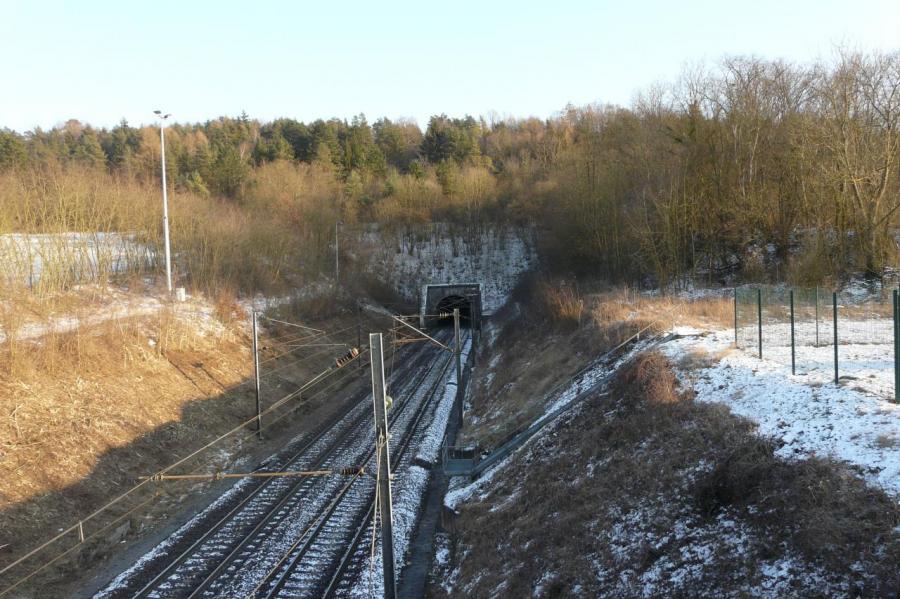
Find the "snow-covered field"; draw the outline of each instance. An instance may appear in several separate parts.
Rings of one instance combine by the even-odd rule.
[[[82,328],[96,327],[106,322],[157,315],[170,305],[173,316],[190,323],[199,336],[222,334],[225,326],[216,318],[214,306],[205,298],[188,296],[185,302],[168,303],[161,294],[133,295],[116,287],[106,286],[101,289],[85,288],[81,291],[87,294],[91,291],[102,293],[96,301],[75,311],[62,314],[52,314],[40,319],[25,319],[14,328],[14,340],[38,340],[47,334],[63,334]],[[0,344],[7,340],[9,333],[0,326]]]
[[[848,385],[885,399],[894,398],[894,372],[893,321],[887,318],[871,318],[863,320],[840,320],[838,327],[838,373],[841,380]],[[813,320],[795,323],[795,358],[797,376],[804,376],[809,383],[821,384],[834,381],[835,359],[832,322],[820,322],[818,328]],[[763,358],[790,367],[791,363],[790,323],[765,323],[763,329]],[[744,353],[758,357],[758,334],[757,327],[739,327],[738,334],[739,346]]]
[[[833,383],[833,346],[801,348],[805,374],[790,375],[790,342],[767,345],[765,361],[733,347],[734,330],[708,332],[682,326],[671,331],[679,336],[658,346],[674,363],[680,384],[695,391],[696,401],[722,403],[738,414],[758,423],[758,433],[775,438],[781,444],[777,455],[789,461],[815,455],[845,461],[868,482],[900,500],[900,406],[889,401],[893,396],[892,344],[870,343],[873,322],[860,323],[858,328],[847,322],[842,344],[838,345],[842,377],[840,387]],[[663,494],[646,496],[641,502],[601,509],[596,521],[585,521],[605,555],[591,558],[593,576],[606,595],[651,597],[672,594],[712,596],[703,589],[726,588],[729,596],[779,597],[816,590],[826,596],[850,595],[856,583],[852,576],[829,570],[790,548],[766,554],[764,534],[742,511],[727,506],[711,517],[697,512],[694,496],[696,480],[709,475],[714,462],[701,459],[684,472],[680,483]],[[567,452],[569,445],[556,442],[587,407],[583,404],[573,407],[519,450],[472,481],[454,479],[444,505],[459,511],[462,505],[489,501],[491,514],[499,512],[508,518],[516,509],[508,506],[527,501],[529,490],[514,481],[523,463],[539,468],[548,451]],[[461,566],[471,548],[463,537],[458,544],[441,536],[435,558],[444,593],[453,596],[479,588],[480,574],[468,578]],[[558,580],[565,586],[572,574],[546,569],[535,584],[533,596],[540,596]],[[578,393],[572,383],[558,394],[546,397],[547,412]],[[586,478],[605,470],[609,458],[601,456],[585,466]],[[639,559],[649,551],[654,558],[647,567]],[[497,552],[516,554],[500,540]],[[612,421],[618,417],[614,409],[600,416]],[[849,569],[860,572],[864,566],[855,562]],[[589,368],[590,378],[598,381],[598,373]],[[503,583],[491,592],[503,594]],[[577,595],[578,586],[568,589]]]
[[[790,346],[764,346],[764,360],[744,351],[732,349],[733,331],[728,330],[709,333],[688,329],[679,329],[683,337],[661,346],[663,350],[676,364],[683,364],[678,373],[683,386],[694,389],[697,401],[724,403],[735,413],[757,422],[760,434],[770,436],[783,443],[777,454],[786,458],[815,455],[843,460],[854,466],[871,483],[900,498],[900,405],[893,403],[893,368],[891,348],[876,344],[852,343],[851,337],[839,345],[841,384],[836,386],[833,379],[833,347],[798,347],[798,364],[813,364],[814,368],[799,369],[796,376],[790,374]]]
[[[671,498],[654,497],[628,510],[619,510],[609,516],[615,523],[609,530],[597,531],[601,537],[606,537],[615,557],[615,564],[612,569],[595,559],[594,574],[603,587],[627,596],[654,597],[678,593],[687,596],[709,596],[708,588],[723,583],[710,575],[712,563],[731,562],[735,564],[727,584],[732,590],[726,597],[790,597],[800,589],[819,589],[823,596],[848,592],[848,583],[789,550],[778,556],[754,555],[755,571],[746,570],[748,552],[760,545],[759,533],[738,515],[726,509],[712,518],[701,517],[682,500],[684,490],[678,489]],[[674,558],[664,554],[642,573],[634,570],[634,557],[648,548],[662,548],[671,544],[681,547],[680,555]],[[675,519],[668,532],[661,534],[655,520],[669,510]]]
[[[81,233],[71,232],[56,234],[0,234],[0,274],[7,282],[32,287],[48,277],[72,283],[95,281],[102,277],[136,268],[151,267],[155,254],[151,249],[137,241],[133,234],[98,232]]]

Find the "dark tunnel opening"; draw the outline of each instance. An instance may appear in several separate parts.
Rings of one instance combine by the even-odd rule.
[[[440,300],[436,306],[436,313],[437,319],[434,324],[440,327],[453,327],[453,310],[458,308],[460,312],[460,324],[461,328],[468,328],[472,326],[472,304],[469,298],[458,295],[448,295]]]

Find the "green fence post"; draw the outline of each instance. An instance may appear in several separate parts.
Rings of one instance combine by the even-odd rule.
[[[893,299],[893,327],[894,349],[894,379],[895,387],[894,392],[895,402],[900,404],[900,296],[895,288],[892,293]]]
[[[838,354],[838,319],[837,296],[836,292],[833,292],[833,320],[834,354],[834,361],[835,383],[837,386],[839,383]]]
[[[819,347],[819,294],[818,285],[815,288],[815,347]]]
[[[791,353],[792,376],[796,374],[795,355],[795,324],[794,301],[794,291],[792,288],[789,293],[790,309]]]
[[[735,347],[738,348],[738,306],[737,289],[735,286],[734,291],[734,339]]]
[[[761,302],[761,288],[757,288],[757,297],[758,319],[758,354],[760,359],[762,359],[762,325]]]

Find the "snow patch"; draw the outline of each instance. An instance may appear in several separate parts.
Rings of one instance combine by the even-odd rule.
[[[675,339],[662,347],[664,352],[676,365],[687,355],[704,355],[722,358],[700,367],[677,369],[682,386],[695,390],[697,401],[724,403],[733,412],[757,422],[760,434],[775,438],[783,443],[776,453],[785,459],[815,455],[832,457],[855,466],[869,482],[900,498],[900,406],[884,399],[887,385],[893,391],[893,370],[880,367],[879,363],[890,363],[891,356],[872,351],[864,344],[850,343],[838,346],[848,368],[857,360],[854,372],[858,380],[835,386],[832,373],[825,366],[792,376],[789,366],[765,357],[774,353],[771,347],[762,360],[745,352],[732,349],[733,331],[718,331],[706,336]],[[805,348],[799,348],[803,355],[803,364],[813,362],[820,351],[833,352],[833,348]]]

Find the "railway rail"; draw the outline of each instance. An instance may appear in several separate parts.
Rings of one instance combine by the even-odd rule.
[[[361,553],[375,495],[375,481],[371,476],[357,474],[349,477],[269,478],[250,484],[237,485],[226,510],[211,508],[215,515],[184,531],[181,540],[158,549],[146,568],[137,568],[99,594],[104,597],[321,597],[347,588],[349,578],[358,576],[366,556]],[[398,350],[392,393],[398,398],[391,411],[391,458],[396,470],[410,463],[416,439],[420,438],[449,369],[453,356],[429,343]],[[357,392],[348,405],[331,424],[300,440],[283,458],[267,465],[267,469],[334,469],[360,464],[371,472],[375,444],[370,391]]]

